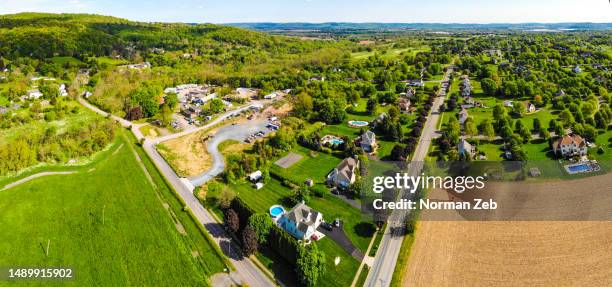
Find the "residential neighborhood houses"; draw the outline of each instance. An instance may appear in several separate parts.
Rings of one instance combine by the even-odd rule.
[[[352,184],[355,182],[357,176],[357,172],[359,161],[351,157],[341,160],[340,164],[329,173],[327,177],[327,183],[332,186],[343,189],[347,189]]]

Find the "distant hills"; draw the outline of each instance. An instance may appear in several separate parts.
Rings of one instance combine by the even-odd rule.
[[[81,55],[98,56],[107,56],[117,52],[127,57],[137,51],[143,51],[153,48],[160,48],[168,50],[204,50],[224,49],[240,46],[260,48],[273,47],[277,44],[274,37],[266,34],[232,27],[209,24],[156,23],[147,23],[131,21],[114,17],[88,14],[19,13],[0,16],[0,57],[15,59],[20,57],[47,58],[55,56],[77,56]]]
[[[413,30],[505,30],[528,31],[560,31],[583,30],[612,30],[612,23],[526,23],[514,24],[510,23],[476,24],[444,23],[362,23],[340,22],[318,23],[310,23],[297,22],[293,23],[231,23],[225,25],[261,31],[309,31],[328,32],[354,30],[359,31],[383,31],[402,30],[406,31]]]

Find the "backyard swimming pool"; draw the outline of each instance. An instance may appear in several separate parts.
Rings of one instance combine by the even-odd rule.
[[[285,211],[283,207],[279,205],[275,205],[271,207],[269,211],[271,216],[274,218],[279,217],[280,215],[284,214]]]
[[[365,121],[361,121],[353,120],[348,122],[349,126],[354,127],[364,127],[368,125],[369,123]]]
[[[344,141],[344,140],[336,136],[330,135],[325,135],[321,140],[322,143],[325,144],[330,143],[328,144],[335,145],[339,145],[345,142]]]
[[[572,164],[565,166],[566,171],[570,174],[584,173],[596,171],[599,171],[599,166],[594,162],[582,162],[578,163]]]

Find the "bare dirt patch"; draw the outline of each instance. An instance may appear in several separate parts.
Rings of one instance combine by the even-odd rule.
[[[261,114],[266,117],[273,116],[281,117],[285,117],[287,115],[291,112],[293,108],[291,104],[287,102],[282,102],[282,104],[278,105],[274,105],[268,106],[266,109],[265,108]]]
[[[205,141],[204,143],[202,133],[198,132],[162,143],[162,148],[159,149],[160,154],[164,157],[180,176],[193,176],[204,172],[212,166],[212,157],[207,151]]]
[[[612,286],[612,222],[608,221],[420,221],[418,226],[408,265],[404,267],[403,286],[588,286]],[[538,197],[546,193],[556,193],[555,200],[567,199],[575,205],[582,204],[570,195],[596,189],[611,189],[606,184],[608,175],[570,181],[560,181],[544,183],[548,188],[530,190],[531,196]],[[568,207],[562,203],[559,208]],[[573,212],[569,209],[565,212]]]

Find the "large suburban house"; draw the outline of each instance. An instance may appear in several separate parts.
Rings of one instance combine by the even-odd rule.
[[[65,84],[61,84],[58,89],[59,93],[60,96],[64,97],[68,96],[67,88]]]
[[[264,99],[274,99],[279,95],[275,92],[273,92],[269,94],[264,96]]]
[[[528,103],[526,109],[526,110],[528,113],[532,113],[536,111],[537,110],[534,104],[532,103]]]
[[[292,210],[287,213],[283,214],[281,218],[276,223],[282,228],[298,239],[303,240],[311,239],[322,220],[322,214],[312,209],[303,202],[296,205]]]
[[[131,69],[144,69],[152,67],[150,66],[152,65],[148,62],[142,62],[144,63],[132,64],[127,65],[128,68]]]
[[[28,99],[38,99],[42,97],[43,97],[43,93],[41,92],[37,89],[33,89],[33,90],[28,91],[27,96]]]
[[[573,135],[566,135],[559,138],[552,143],[552,147],[555,154],[560,155],[565,157],[578,156],[586,156],[588,147],[585,140],[579,135],[571,134]]]
[[[341,188],[347,188],[355,182],[359,162],[355,159],[349,157],[340,162],[341,163],[328,174],[327,179],[328,184]]]
[[[461,125],[463,125],[466,121],[468,118],[468,113],[466,109],[462,109],[458,114],[458,120]]]
[[[409,112],[410,106],[411,106],[411,102],[409,99],[405,98],[400,98],[398,106],[401,112],[405,113]]]
[[[464,139],[460,139],[460,140],[457,145],[457,147],[459,155],[462,155],[468,157],[472,156],[474,153],[474,149],[472,145]]]
[[[375,151],[377,146],[376,141],[376,137],[375,133],[370,131],[366,131],[363,135],[361,135],[360,141],[360,145],[363,150],[367,153],[371,153]]]

